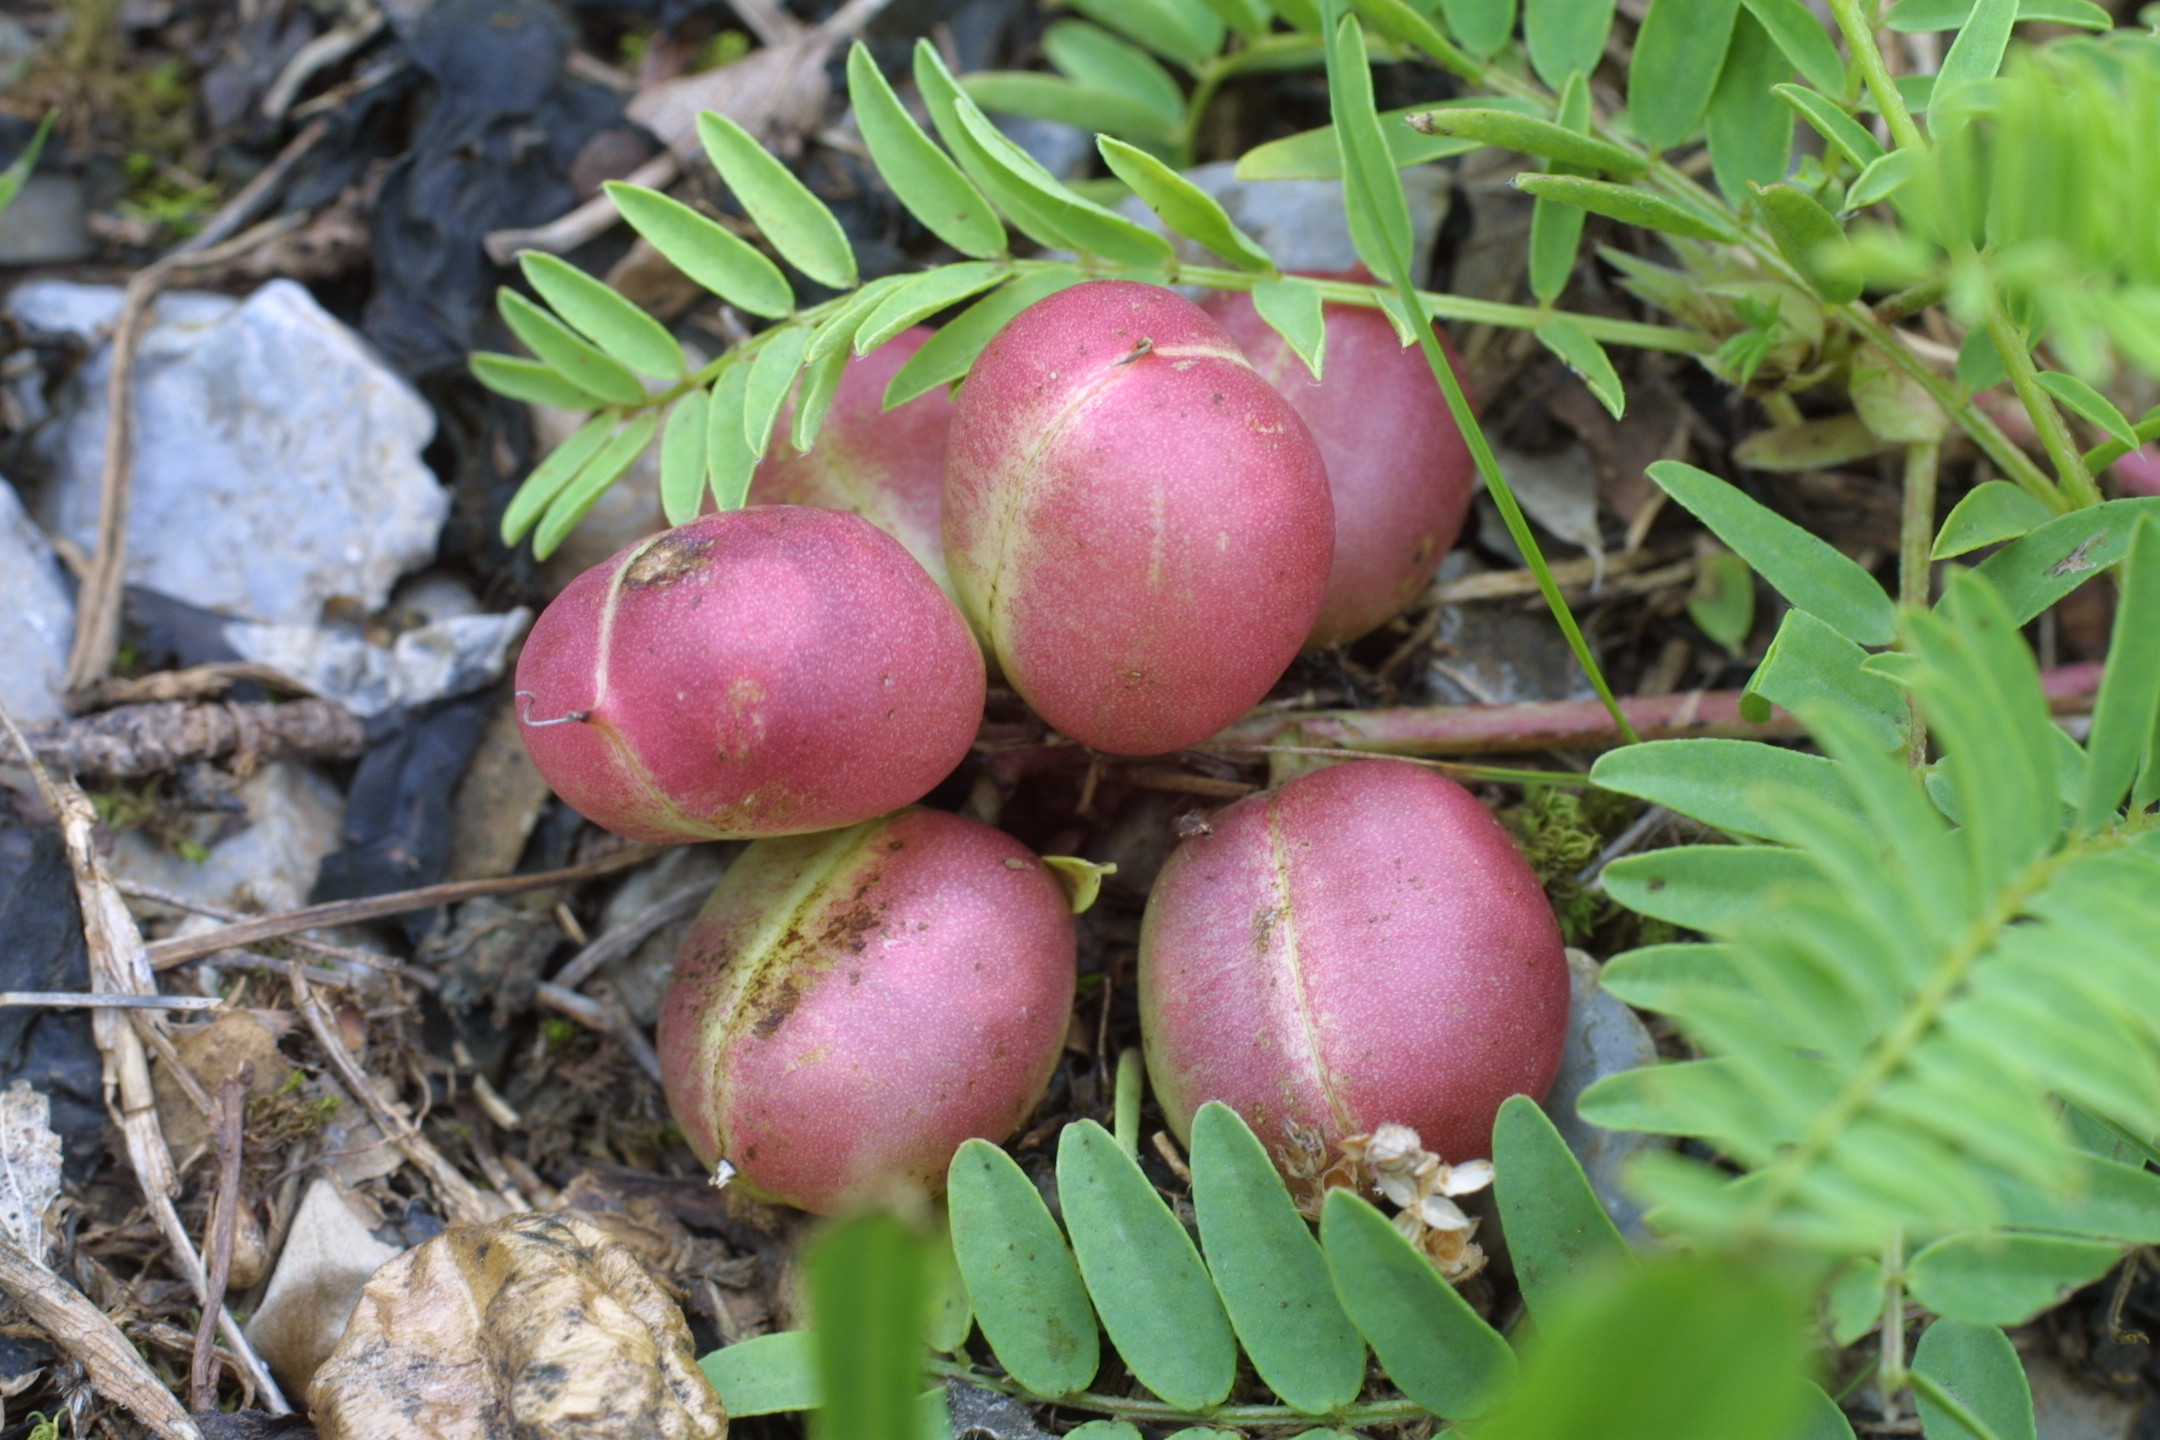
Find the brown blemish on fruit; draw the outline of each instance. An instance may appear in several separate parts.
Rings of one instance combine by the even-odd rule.
[[[625,588],[641,589],[665,586],[689,577],[702,569],[713,544],[710,538],[671,531],[656,538],[629,563],[622,576]]]

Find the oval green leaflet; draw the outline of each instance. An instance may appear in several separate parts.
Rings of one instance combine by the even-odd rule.
[[[692,390],[679,399],[669,411],[662,435],[660,454],[660,488],[663,512],[669,524],[679,526],[697,517],[706,490],[709,394],[703,390]]]
[[[1454,136],[1533,155],[1581,169],[1625,175],[1639,174],[1647,165],[1647,160],[1621,147],[1581,132],[1576,127],[1497,108],[1465,107],[1420,111],[1409,118],[1411,128]]]
[[[699,1362],[700,1369],[721,1398],[730,1419],[814,1409],[821,1403],[812,1332],[796,1329],[750,1338],[708,1353]]]
[[[707,469],[715,507],[723,512],[739,509],[745,503],[752,476],[762,452],[749,444],[743,419],[748,378],[753,365],[739,362],[726,366],[714,382],[708,407]]]
[[[1515,1356],[1505,1340],[1487,1325],[1423,1255],[1370,1203],[1346,1189],[1333,1189],[1325,1201],[1321,1228],[1322,1244],[1337,1296],[1395,1384],[1413,1401],[1445,1419],[1464,1418],[1480,1414],[1515,1375]]]
[[[1888,28],[1905,34],[1959,29],[1969,21],[1975,11],[1975,0],[1897,0],[1884,19]],[[2090,0],[2021,0],[2016,9],[2017,21],[2040,21],[2100,30],[2111,29],[2115,22],[2106,9]]]
[[[1944,57],[1930,93],[1929,104],[1963,86],[1993,78],[2001,66],[2019,12],[2019,0],[1977,0]]]
[[[1669,149],[1686,140],[1706,111],[1725,60],[1740,0],[1653,0],[1636,37],[1634,59],[1628,74],[1628,106],[1636,134],[1653,152]]]
[[[807,453],[813,446],[834,398],[850,357],[850,350],[842,342],[820,356],[806,360],[798,387],[788,442],[799,453]]]
[[[556,318],[506,286],[497,290],[498,311],[513,333],[543,363],[589,397],[590,402],[628,406],[641,405],[647,397],[645,386],[631,370],[572,332]]]
[[[1602,874],[1607,894],[1632,911],[1707,933],[1720,933],[1737,919],[1758,912],[1772,886],[1820,879],[1820,870],[1810,858],[1798,852],[1776,847],[1719,845],[1715,846],[1678,846],[1614,861]]]
[[[1774,86],[1773,91],[1825,139],[1828,145],[1856,169],[1864,169],[1885,153],[1880,142],[1848,113],[1821,93],[1796,84],[1787,83]]]
[[[1736,204],[1745,199],[1752,184],[1771,184],[1784,178],[1790,165],[1795,119],[1787,106],[1772,92],[1775,85],[1789,80],[1793,65],[1751,11],[1743,9],[1734,17],[1727,55],[1705,114],[1706,135],[1718,189]]]
[[[1779,250],[1824,298],[1832,304],[1846,304],[1858,298],[1863,287],[1860,269],[1850,260],[1851,245],[1835,218],[1816,199],[1789,183],[1753,187],[1766,226]]]
[[[1028,273],[983,297],[942,328],[895,374],[888,386],[883,407],[889,409],[965,376],[981,351],[1012,318],[1032,303],[1088,278],[1076,265],[1054,265]]]
[[[1063,75],[1081,85],[1122,94],[1149,108],[1171,134],[1184,122],[1186,100],[1175,78],[1145,51],[1089,23],[1069,20],[1053,23],[1044,34],[1042,44],[1047,59]]]
[[[709,110],[697,118],[698,135],[710,160],[751,218],[779,254],[807,276],[831,288],[845,291],[857,283],[858,274],[852,245],[833,213],[784,165],[731,118]]]
[[[1449,29],[1466,50],[1480,59],[1491,58],[1512,35],[1516,14],[1515,0],[1440,0],[1440,9]]]
[[[1844,202],[1847,212],[1858,210],[1886,199],[1903,187],[1916,173],[1921,162],[1920,153],[1909,150],[1885,153],[1869,163],[1847,191]]]
[[[2132,449],[2140,445],[2136,429],[2122,411],[2086,381],[2065,372],[2044,371],[2039,374],[2039,382],[2055,399],[2080,417]]]
[[[490,390],[512,399],[569,410],[593,409],[593,396],[544,362],[490,352],[475,352],[468,358],[468,367],[476,379]]]
[[[564,487],[576,477],[613,435],[619,416],[604,413],[589,420],[536,466],[519,488],[502,516],[499,533],[505,546],[513,547],[520,542]]]
[[[1925,1435],[1943,1440],[1980,1440],[1981,1432],[1963,1423],[1965,1416],[1978,1420],[1994,1440],[2038,1440],[2031,1391],[2016,1349],[2001,1329],[1940,1318],[1923,1334],[1914,1352],[1913,1375]]]
[[[1296,277],[1283,277],[1256,282],[1250,293],[1258,314],[1290,345],[1316,380],[1322,375],[1326,344],[1324,297],[1315,285]]]
[[[2014,539],[2053,519],[2055,514],[2044,502],[2010,481],[1988,480],[1967,493],[1944,520],[1929,555],[1934,560],[1953,558],[1981,547]]]
[[[1240,180],[1305,179],[1333,179],[1341,176],[1341,159],[1333,125],[1329,125],[1265,143],[1245,153],[1237,162],[1235,174]],[[1393,163],[1399,168],[1465,153],[1480,148],[1482,142],[1435,132],[1429,134],[1410,129],[1405,122],[1411,115],[1449,109],[1449,102],[1397,108],[1380,113],[1381,126]],[[1490,101],[1480,96],[1483,108],[1502,108],[1508,101],[1506,96]],[[1523,113],[1533,112],[1525,101]]]
[[[1094,1378],[1100,1358],[1095,1316],[1073,1255],[1034,1185],[1005,1151],[982,1140],[969,1140],[956,1153],[948,1171],[948,1198],[955,1255],[980,1327],[1001,1365],[1032,1393],[1049,1397],[1080,1391]]]
[[[954,162],[921,129],[903,107],[864,46],[858,41],[851,48],[848,60],[849,91],[859,128],[880,174],[906,208],[934,234],[963,254],[984,260],[1006,253],[1006,232],[983,195]]]
[[[1753,572],[1743,559],[1719,547],[1701,555],[1696,581],[1687,599],[1687,613],[1707,636],[1723,647],[1735,659],[1744,658],[1746,642],[1752,632],[1755,615],[1755,593]]]
[[[1887,646],[1895,637],[1894,608],[1889,596],[1866,570],[1812,533],[1767,509],[1724,480],[1680,461],[1659,461],[1648,468],[1651,479],[1716,533],[1719,539],[1744,559],[1792,604],[1817,616],[1860,645]]]
[[[556,313],[618,361],[643,374],[660,379],[677,379],[685,370],[682,351],[663,325],[603,282],[552,255],[527,250],[518,257],[524,277]]]
[[[1108,165],[1174,232],[1203,246],[1238,268],[1272,276],[1275,265],[1263,249],[1238,227],[1215,199],[1155,157],[1110,136],[1098,136],[1097,147]]]
[[[765,318],[784,317],[795,308],[792,289],[778,267],[760,251],[714,221],[678,201],[654,191],[610,180],[603,187],[630,225],[686,276],[745,312]]]
[[[1057,76],[1028,71],[984,71],[969,74],[960,80],[961,89],[983,110],[1054,121],[1088,131],[1123,135],[1166,152],[1174,147],[1176,132],[1147,103],[1121,91],[1101,88]]]
[[[1729,242],[1734,238],[1726,229],[1694,211],[1629,186],[1573,176],[1526,174],[1515,177],[1516,187],[1535,196],[1559,201],[1629,224],[1697,240]]]
[[[1121,32],[1154,53],[1169,58],[1190,71],[1196,71],[1215,58],[1225,39],[1224,23],[1196,0],[1076,0],[1073,8],[1106,27]]]
[[[1533,203],[1528,261],[1528,277],[1533,295],[1541,305],[1551,305],[1560,298],[1573,271],[1587,212],[1551,199],[1536,199]],[[1571,72],[1562,88],[1555,118],[1558,125],[1572,132],[1586,132],[1590,121],[1590,97],[1584,72]],[[1555,162],[1553,169],[1559,173],[1574,173],[1571,166]]]
[[[1614,0],[1523,0],[1523,28],[1526,47],[1534,70],[1549,87],[1559,90],[1572,74],[1593,72],[1602,59],[1615,12]]]
[[[1013,273],[1009,265],[993,262],[961,262],[913,275],[891,289],[863,321],[853,337],[853,350],[858,356],[869,353],[917,323],[1001,282]]]
[[[1800,0],[1742,0],[1746,10],[1762,26],[1793,66],[1816,88],[1833,93],[1843,92],[1845,66],[1829,33]]]
[[[1560,315],[1540,323],[1534,330],[1535,337],[1588,386],[1592,393],[1616,420],[1625,414],[1625,397],[1620,378],[1601,344],[1576,322]]]
[[[1343,1408],[1357,1398],[1365,1373],[1365,1345],[1335,1296],[1326,1261],[1305,1220],[1299,1215],[1262,1144],[1234,1111],[1217,1101],[1201,1107],[1192,1124],[1192,1198],[1203,1250],[1233,1327],[1262,1379],[1291,1407],[1318,1416]]]
[[[955,98],[956,119],[990,163],[998,166],[1009,180],[1030,192],[1030,198],[1072,242],[1074,249],[1124,265],[1143,267],[1166,267],[1174,263],[1176,253],[1165,238],[1071,191],[993,126],[965,95]]]
[[[802,323],[775,328],[762,337],[754,357],[750,361],[743,395],[742,428],[744,439],[753,454],[762,455],[766,449],[777,417],[795,383],[812,335],[811,327]]]
[[[1678,811],[1738,838],[1759,837],[1795,844],[1800,837],[1787,834],[1773,802],[1793,793],[1807,795],[1859,820],[1861,811],[1839,765],[1822,757],[1750,740],[1701,737],[1692,739],[1648,741],[1605,753],[1592,768],[1591,779],[1599,787],[1640,798]]]
[[[1910,1260],[1906,1275],[1912,1296],[1940,1317],[1977,1324],[2018,1325],[2061,1303],[2075,1290],[2103,1275],[2122,1258],[2122,1248],[2112,1243],[2062,1236],[1979,1230],[1947,1236],[1920,1249]]]
[[[1371,71],[1361,27],[1347,15],[1335,27],[1328,43],[1327,64],[1331,116],[1343,165],[1346,216],[1356,252],[1376,275],[1390,275],[1412,255],[1412,235],[1405,195],[1387,148],[1374,106]]]
[[[648,411],[630,419],[620,430],[613,434],[548,507],[535,532],[533,547],[536,559],[546,560],[614,483],[643,453],[657,433],[659,417]]]
[[[1213,1282],[1185,1230],[1171,1214],[1137,1165],[1099,1124],[1084,1120],[1067,1125],[1059,1137],[1058,1193],[1072,1236],[1074,1253],[1107,1332],[1136,1378],[1163,1400],[1184,1410],[1203,1410],[1223,1402],[1235,1377],[1237,1344]]]

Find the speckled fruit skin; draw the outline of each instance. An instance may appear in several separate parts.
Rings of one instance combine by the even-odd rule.
[[[966,1138],[1005,1139],[1023,1123],[1043,1095],[1063,1043],[1075,985],[1075,931],[1065,893],[1047,867],[1016,841],[985,824],[943,812],[914,808],[841,832],[756,843],[732,865],[686,938],[662,1007],[657,1036],[666,1094],[693,1148],[709,1166],[727,1160],[757,1194],[828,1215],[880,1199],[898,1184],[937,1194],[952,1154]]]
[[[806,507],[771,506],[712,515],[636,543],[575,579],[536,621],[517,665],[523,738],[536,765],[558,795],[593,822],[636,839],[657,843],[797,834],[856,823],[918,800],[957,766],[974,738],[986,692],[982,657],[958,611],[898,542],[855,514]]]
[[[1557,924],[1539,883],[1501,825],[1463,788],[1428,771],[1389,761],[1358,761],[1333,766],[1232,805],[1211,818],[1212,835],[1188,839],[1172,854],[1155,885],[1143,922],[1139,975],[1142,1028],[1151,1079],[1171,1127],[1184,1138],[1200,1104],[1220,1099],[1238,1111],[1277,1155],[1284,1154],[1292,1122],[1317,1132],[1329,1146],[1383,1123],[1406,1123],[1449,1162],[1487,1156],[1498,1106],[1515,1092],[1543,1098],[1560,1064],[1568,1024],[1569,977]]]
[[[748,494],[752,504],[795,504],[854,511],[900,541],[949,595],[953,594],[940,539],[940,505],[948,433],[955,407],[944,387],[938,387],[888,412],[882,402],[890,380],[935,332],[917,325],[867,355],[849,359],[811,451],[795,452],[786,435],[792,404],[784,413],[769,450],[755,470]]]
[[[1260,700],[1294,658],[1317,613],[1332,553],[1333,519],[1324,466],[1303,422],[1199,307],[1167,290],[1131,281],[1093,281],[1066,289],[1024,310],[983,351],[962,388],[949,450],[942,534],[960,601],[1016,690],[1053,726],[1078,742],[1119,755],[1161,754],[1209,737]]]
[[[1306,422],[1324,458],[1332,489],[1336,522],[1334,559],[1320,613],[1306,641],[1307,650],[1356,639],[1400,613],[1416,600],[1457,538],[1469,508],[1476,466],[1420,347],[1401,345],[1391,322],[1375,307],[1325,304],[1326,343],[1322,378],[1318,381],[1278,332],[1260,318],[1247,292],[1216,292],[1203,305],[1242,349],[1258,372],[1280,391]],[[1370,281],[1370,272],[1356,271],[1313,274],[1319,278]],[[1440,341],[1461,374],[1460,359],[1442,333]]]

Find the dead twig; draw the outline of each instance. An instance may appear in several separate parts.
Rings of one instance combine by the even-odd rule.
[[[323,941],[307,935],[282,936],[283,943],[329,958],[392,975],[431,991],[440,988],[440,978],[427,971],[368,950]],[[142,900],[186,913],[199,914],[230,923],[239,923],[258,918],[238,910],[133,881],[118,881],[121,892],[130,899]],[[352,982],[334,972],[309,968],[308,976],[317,983],[347,988]],[[233,952],[244,963],[260,966],[270,963],[264,957]]]
[[[342,1086],[366,1109],[379,1130],[428,1180],[452,1223],[484,1224],[524,1208],[482,1193],[422,1134],[400,1106],[382,1097],[346,1047],[333,1018],[316,994],[297,962],[286,969],[298,1007]]]
[[[72,782],[54,779],[32,752],[4,703],[0,701],[0,724],[29,769],[43,799],[56,821],[72,867],[83,923],[93,992],[156,995],[156,984],[139,931],[95,843],[97,816],[86,794]],[[103,1057],[105,1100],[117,1123],[140,1190],[176,1266],[200,1300],[207,1300],[207,1274],[173,1202],[177,1184],[172,1157],[159,1123],[145,1044],[135,1022],[158,1024],[158,1018],[106,1008],[92,1011],[92,1030]],[[218,1327],[272,1414],[291,1413],[282,1391],[228,1309],[206,1304],[216,1315]]]
[[[285,758],[352,759],[364,753],[369,742],[364,724],[340,705],[323,699],[304,699],[282,703],[188,703],[177,701],[130,705],[71,720],[54,721],[29,731],[30,742],[45,763],[77,775],[134,778],[169,772],[189,764],[244,756],[248,760]]]
[[[151,968],[160,971],[227,950],[293,935],[307,930],[374,920],[486,896],[512,894],[594,879],[641,863],[657,853],[656,847],[634,846],[583,864],[546,872],[440,884],[378,896],[332,902],[229,924],[216,929],[152,942],[146,949]]]
[[[199,1429],[117,1326],[73,1286],[10,1243],[0,1239],[0,1287],[69,1359],[81,1365],[99,1394],[128,1410],[164,1440],[202,1440]]]
[[[662,1078],[657,1053],[652,1044],[619,1003],[598,1000],[550,980],[539,985],[535,998],[541,1003],[586,1027],[616,1040],[647,1075],[657,1084]]]
[[[301,160],[328,134],[331,125],[327,118],[318,118],[307,125],[249,182],[208,219],[202,229],[175,248],[172,254],[181,257],[202,254],[234,234],[272,199]]]
[[[649,938],[671,922],[696,912],[710,892],[711,886],[701,882],[671,893],[623,923],[610,929],[589,943],[561,967],[553,979],[556,984],[574,991],[602,966],[632,953]]]
[[[218,1163],[217,1180],[206,1235],[210,1258],[208,1288],[203,1317],[195,1336],[190,1368],[189,1409],[200,1413],[217,1409],[216,1313],[222,1306],[230,1278],[239,1213],[245,1096],[254,1079],[253,1064],[243,1064],[237,1072],[226,1077],[219,1088],[212,1128]]]
[[[70,1008],[154,1010],[206,1010],[218,1008],[223,1002],[217,996],[174,996],[119,993],[24,991],[0,991],[0,1007]]]

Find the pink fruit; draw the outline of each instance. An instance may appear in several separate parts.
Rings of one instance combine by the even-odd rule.
[[[1215,814],[1210,835],[1187,840],[1175,851],[1155,884],[1143,923],[1139,975],[1142,1028],[1151,1079],[1171,1127],[1184,1137],[1199,1106],[1219,1099],[1238,1111],[1278,1156],[1301,1127],[1329,1146],[1388,1122],[1409,1125],[1450,1162],[1489,1155],[1492,1124],[1501,1102],[1516,1092],[1542,1098],[1559,1066],[1568,1025],[1569,977],[1557,924],[1536,877],[1501,826],[1468,792],[1447,779],[1406,764],[1360,760],[1323,769]]]
[[[1075,932],[1064,891],[1049,870],[1018,842],[979,822],[937,811],[911,809],[848,830],[754,844],[735,861],[687,936],[663,1005],[656,1038],[671,1107],[702,1161],[731,1164],[755,1192],[813,1211],[830,1214],[882,1198],[896,1185],[936,1194],[955,1149],[969,1137],[1003,1141],[1027,1118],[1044,1093],[1066,1031],[1075,982]]]
[[[852,824],[916,801],[954,769],[973,740],[985,695],[982,657],[953,605],[898,543],[858,516],[806,507],[772,506],[711,515],[639,542],[576,578],[540,616],[524,646],[516,677],[527,750],[555,792],[593,822],[639,840],[665,842],[794,834]]]
[[[1050,724],[1079,742],[1116,754],[1160,754],[1207,738],[1262,698],[1295,656],[1318,610],[1331,556],[1333,522],[1324,467],[1303,422],[1197,306],[1158,286],[1101,280],[1068,288],[1025,309],[985,349],[963,386],[951,436],[944,504],[944,545],[960,600],[1015,688]]]
[[[899,540],[949,595],[952,591],[940,540],[939,514],[947,435],[955,408],[942,385],[888,412],[882,405],[889,381],[935,332],[917,325],[868,354],[848,361],[812,450],[797,453],[785,437],[791,405],[781,419],[770,449],[755,471],[749,493],[751,503],[809,505],[855,512]]]
[[[1377,308],[1333,303],[1325,305],[1326,344],[1320,381],[1258,311],[1246,292],[1216,292],[1204,304],[1259,371],[1302,416],[1320,449],[1331,483],[1336,525],[1334,557],[1323,604],[1305,646],[1315,648],[1359,638],[1415,602],[1457,537],[1470,504],[1476,466],[1420,348],[1402,346],[1390,321]],[[1370,281],[1363,269],[1317,277]],[[1460,361],[1442,333],[1441,341],[1460,372]]]

